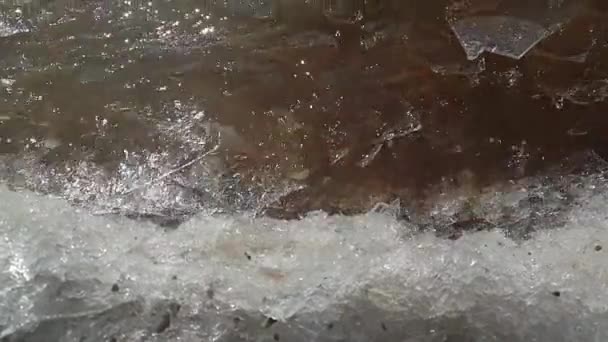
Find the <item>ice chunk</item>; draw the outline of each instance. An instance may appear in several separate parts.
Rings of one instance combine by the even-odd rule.
[[[414,113],[408,111],[406,118],[393,127],[381,133],[378,138],[374,139],[372,148],[368,153],[364,155],[362,159],[358,164],[360,167],[364,168],[370,165],[374,159],[378,156],[384,146],[387,145],[391,146],[396,139],[407,137],[422,130],[422,125]]]
[[[8,37],[17,34],[21,33],[30,32],[27,26],[21,22],[17,21],[11,22],[5,19],[0,15],[0,38],[4,37]]]
[[[4,78],[0,78],[0,86],[6,88],[8,88],[12,86],[15,82],[15,80],[14,79]]]
[[[477,16],[475,17],[468,17],[457,21],[452,24],[452,29],[456,35],[465,51],[468,59],[473,60],[477,58],[484,52],[489,52],[516,59],[520,59],[537,44],[544,39],[551,35],[554,31],[532,21],[515,17],[503,16]]]

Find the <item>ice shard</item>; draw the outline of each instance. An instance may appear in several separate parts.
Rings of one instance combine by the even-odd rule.
[[[548,28],[529,20],[507,16],[480,16],[476,17],[469,17],[459,20],[452,24],[452,29],[459,40],[469,60],[473,60],[479,57],[483,52],[488,52],[516,59],[520,59],[535,46],[540,42],[552,34],[555,30]]]

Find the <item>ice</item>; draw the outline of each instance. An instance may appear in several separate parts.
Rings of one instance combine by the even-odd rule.
[[[608,80],[604,79],[599,80],[585,81],[573,86],[568,89],[556,92],[556,96],[564,99],[576,105],[580,105],[584,106],[603,102],[608,96]]]
[[[21,33],[25,33],[30,31],[25,21],[18,17],[16,18],[9,16],[5,15],[4,13],[0,13],[0,38],[5,37],[9,37]]]
[[[315,212],[298,221],[284,221],[241,214],[225,215],[199,214],[173,231],[153,225],[117,217],[98,217],[71,206],[63,200],[27,192],[13,192],[0,186],[0,337],[10,341],[156,341],[179,340],[250,341],[271,340],[277,336],[286,341],[473,341],[604,341],[608,339],[608,266],[605,261],[608,250],[608,237],[605,192],[596,187],[601,178],[571,182],[579,193],[579,201],[571,204],[562,227],[538,230],[526,240],[514,241],[496,229],[466,234],[454,241],[437,237],[432,231],[420,232],[411,224],[397,220],[390,210],[380,210],[357,216],[330,216]],[[483,198],[484,206],[518,204],[527,194],[515,190]],[[539,192],[550,207],[556,194]],[[536,220],[537,224],[548,224],[549,220]]]
[[[487,52],[493,53],[516,59],[520,59],[537,44],[553,33],[553,30],[547,28],[537,23],[524,19],[506,16],[479,16],[475,17],[469,17],[459,20],[452,24],[452,29],[459,40],[469,60],[477,59],[482,53]]]
[[[364,155],[362,159],[358,164],[362,168],[369,166],[382,150],[385,145],[389,146],[389,147],[393,145],[395,140],[408,137],[422,130],[422,125],[417,116],[418,114],[411,111],[408,111],[403,120],[394,126],[380,133],[378,138],[374,139],[372,148],[368,153]]]

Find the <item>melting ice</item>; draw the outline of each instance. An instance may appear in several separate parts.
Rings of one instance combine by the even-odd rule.
[[[540,231],[524,242],[514,242],[498,230],[467,234],[455,241],[439,238],[430,232],[417,234],[415,228],[397,220],[387,211],[348,217],[314,213],[299,221],[284,221],[246,216],[217,216],[200,214],[175,230],[163,230],[154,225],[121,218],[91,216],[61,200],[26,192],[16,193],[1,187],[0,294],[0,335],[8,341],[101,341],[160,341],[173,340],[256,341],[280,337],[289,341],[397,341],[605,341],[608,337],[608,268],[605,257],[608,235],[605,210],[606,196],[600,193],[588,197],[572,210],[564,227]]]

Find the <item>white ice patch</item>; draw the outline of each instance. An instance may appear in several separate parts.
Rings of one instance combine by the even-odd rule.
[[[12,24],[7,21],[3,20],[1,16],[0,19],[0,38],[4,37],[8,37],[16,34],[29,32],[29,30],[25,25],[21,24]]]
[[[417,341],[444,341],[457,333],[477,341],[608,341],[608,235],[604,195],[595,196],[583,207],[575,209],[566,227],[537,233],[529,240],[517,244],[498,231],[471,233],[455,241],[438,238],[431,233],[417,234],[388,214],[374,213],[350,217],[313,214],[299,221],[284,221],[243,216],[197,216],[175,230],[163,230],[153,225],[120,218],[97,217],[72,207],[63,201],[27,192],[17,193],[0,186],[0,331],[0,337],[9,335],[33,322],[85,314],[139,297],[168,299],[181,302],[191,313],[201,311],[212,291],[215,300],[231,310],[263,314],[283,322],[302,318],[311,325],[296,340],[330,340],[338,334],[350,341],[378,338],[391,331],[384,325],[372,333],[365,324],[357,323],[341,331],[316,331],[313,322],[319,320],[348,323],[351,315],[363,301],[363,312],[381,312],[365,319],[399,322],[390,335]],[[35,280],[49,275],[67,282],[92,281],[108,290],[103,292],[84,290],[66,295],[84,302],[83,306],[63,306],[42,297],[44,286]],[[121,287],[119,299],[109,290],[114,282]],[[78,340],[74,332],[63,340]],[[228,334],[214,330],[212,334]]]

